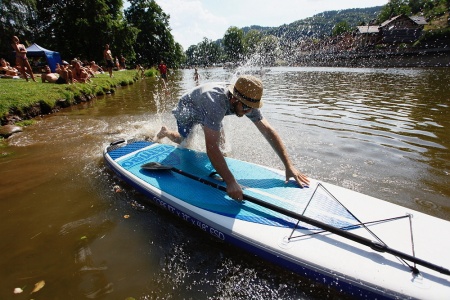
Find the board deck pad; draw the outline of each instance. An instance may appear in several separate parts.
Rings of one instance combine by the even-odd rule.
[[[140,167],[144,164],[150,162],[158,162],[164,165],[169,165],[182,171],[218,184],[225,186],[224,183],[208,176],[214,171],[207,154],[191,150],[162,144],[143,141],[133,142],[129,141],[126,147],[112,148],[108,153],[115,161],[125,169],[142,180],[155,187],[192,205],[215,213],[234,218],[266,225],[287,227],[291,228],[297,224],[297,220],[247,201],[240,203],[231,199],[224,192],[182,175],[168,170],[148,170]],[[297,183],[292,180],[285,184],[285,176],[271,169],[226,157],[227,164],[238,182],[243,188],[245,194],[336,227],[349,229],[358,227],[358,221],[334,197],[315,185],[305,188],[300,188]],[[299,223],[297,228],[318,229],[309,224]]]

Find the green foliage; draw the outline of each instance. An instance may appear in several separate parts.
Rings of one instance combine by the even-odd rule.
[[[181,46],[176,44],[170,31],[169,22],[169,15],[165,14],[159,5],[153,0],[129,0],[130,7],[124,12],[128,23],[140,29],[136,40],[133,46],[137,55],[137,62],[143,65],[154,65],[158,63],[163,59],[169,67],[173,67],[180,63],[180,57],[182,51]]]
[[[37,3],[37,17],[35,23],[36,31],[33,36],[34,42],[43,45],[47,48],[52,49],[57,49],[67,61],[75,57],[82,59],[102,61],[104,45],[108,42],[117,56],[123,51],[116,44],[116,37],[120,38],[121,48],[124,43],[123,38],[128,36],[133,37],[134,28],[129,29],[121,23],[122,17],[121,8],[123,4],[121,0],[39,0]],[[133,53],[126,53],[126,55],[133,55]]]
[[[259,58],[259,64],[266,65],[273,65],[275,62],[278,56],[279,44],[279,40],[276,36],[272,35],[268,35],[268,36],[263,37],[260,43],[258,48]]]
[[[147,77],[156,77],[158,73],[158,72],[155,68],[151,68],[149,69],[148,69],[144,71],[144,75]]]
[[[413,15],[419,14],[423,14],[427,18],[431,18],[435,17],[440,16],[449,11],[449,0],[391,0],[384,6],[378,17],[378,22],[381,23],[396,15],[404,14],[408,16]]]
[[[365,8],[349,9],[337,11],[328,11],[317,14],[312,17],[296,21],[287,25],[283,25],[279,27],[273,28],[264,32],[268,35],[273,35],[281,39],[289,41],[295,41],[307,38],[322,38],[331,36],[334,27],[339,23],[345,21],[351,28],[363,24],[368,24],[376,18],[382,7],[378,5],[377,7]]]
[[[30,25],[30,20],[32,20],[36,9],[36,0],[0,0],[0,57],[10,58],[12,50],[11,43],[11,39],[14,35],[18,36],[22,43],[26,45],[30,44],[29,39],[30,33],[33,29]]]
[[[380,13],[378,17],[378,23],[381,23],[395,16],[403,14],[406,15],[410,15],[412,10],[410,6],[409,5],[409,0],[390,0],[383,8]]]
[[[202,42],[201,42],[196,45],[190,46],[186,52],[186,64],[192,66],[206,66],[214,64],[222,61],[222,57],[224,56],[222,47],[218,43],[208,39],[204,38]]]
[[[450,43],[450,27],[446,27],[448,28],[437,29],[426,31],[424,33],[414,44],[414,46],[431,47],[448,47]]]
[[[229,28],[224,35],[222,42],[223,43],[224,51],[229,61],[236,62],[243,58],[244,53],[244,34],[243,30],[233,26]]]
[[[63,99],[70,103],[75,103],[79,97],[86,95],[102,95],[113,90],[118,86],[131,84],[137,79],[137,72],[133,70],[128,71],[114,72],[114,77],[110,78],[108,74],[100,74],[92,79],[92,83],[84,84],[78,83],[69,85],[63,84],[64,85],[36,82],[27,82],[21,79],[0,79],[0,119],[12,111],[25,113],[30,106],[37,105],[41,107],[53,108],[58,100]]]
[[[344,33],[349,32],[352,30],[352,29],[348,23],[347,21],[342,21],[338,23],[337,23],[333,29],[332,34],[332,36],[338,36]]]
[[[14,123],[16,124],[15,125],[22,127],[30,126],[34,124],[37,121],[33,120],[23,120],[19,122]]]
[[[252,55],[252,54],[256,53],[258,46],[263,38],[263,34],[259,31],[255,29],[252,29],[246,33],[243,40],[245,49],[245,53],[248,55]]]
[[[440,16],[444,14],[450,10],[450,1],[446,0],[421,0],[424,13],[427,18],[431,18]]]
[[[175,42],[170,31],[168,15],[164,13],[154,0],[133,0],[127,1],[132,5],[125,11],[126,19],[123,14],[123,0],[0,0],[0,56],[6,58],[9,62],[13,59],[12,55],[11,39],[12,35],[18,35],[21,42],[27,46],[36,43],[46,48],[60,52],[62,58],[68,61],[76,57],[82,60],[94,60],[100,63],[104,62],[103,57],[104,45],[109,43],[113,56],[124,55],[129,66],[138,62],[143,65],[152,65],[162,59],[171,67],[178,67],[184,62],[185,58],[181,45]]]

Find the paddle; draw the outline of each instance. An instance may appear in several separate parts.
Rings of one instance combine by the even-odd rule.
[[[367,246],[376,251],[381,252],[385,252],[401,258],[447,275],[450,275],[450,270],[408,254],[391,248],[381,243],[370,240],[352,233],[305,216],[283,208],[245,194],[244,193],[243,198],[248,201],[298,220],[317,227],[353,241]],[[141,168],[149,170],[169,170],[205,184],[220,190],[226,192],[226,187],[205,179],[185,172],[168,165],[164,165],[157,162],[151,162],[141,166]],[[416,267],[411,267],[413,272],[417,274],[419,272]]]

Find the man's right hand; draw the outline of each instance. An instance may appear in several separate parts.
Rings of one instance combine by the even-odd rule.
[[[243,192],[241,187],[234,179],[234,182],[232,182],[229,184],[227,184],[226,191],[227,189],[227,194],[233,199],[239,201],[243,201]]]

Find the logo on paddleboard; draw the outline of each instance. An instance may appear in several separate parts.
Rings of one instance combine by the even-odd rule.
[[[158,161],[158,162],[165,158],[170,153],[172,148],[166,147],[158,147],[157,149],[153,148],[139,152],[120,163],[123,168],[128,169],[129,169],[137,165],[141,165],[144,163],[151,161]]]

